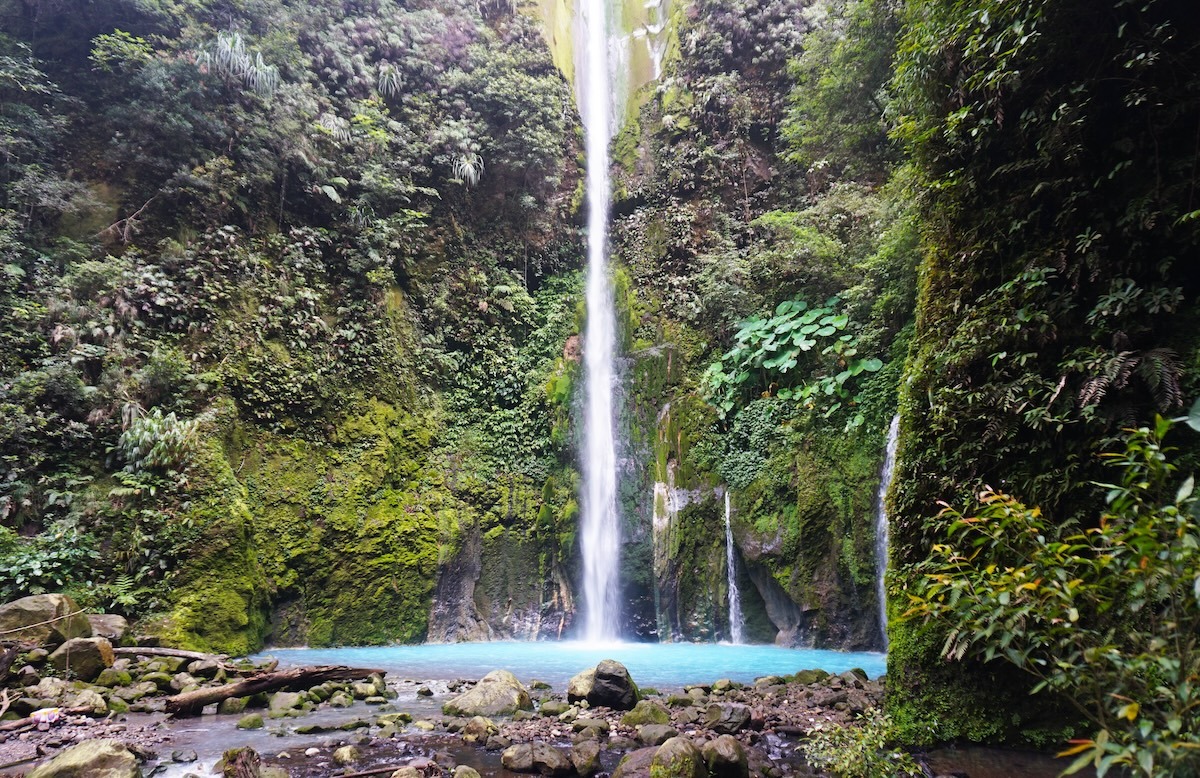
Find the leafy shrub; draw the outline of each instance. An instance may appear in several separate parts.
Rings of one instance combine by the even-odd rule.
[[[827,728],[821,727],[811,730],[800,748],[812,766],[827,771],[840,778],[899,778],[903,776],[923,776],[923,772],[911,755],[888,747],[891,724],[889,717],[878,709],[870,708],[859,716],[859,725],[852,726],[833,725]]]
[[[1034,692],[1046,690],[1063,695],[1098,729],[1093,738],[1075,741],[1060,756],[1078,755],[1067,775],[1093,765],[1101,777],[1116,767],[1144,776],[1196,775],[1200,769],[1200,527],[1193,476],[1176,486],[1168,449],[1160,443],[1172,423],[1159,418],[1154,428],[1144,427],[1131,432],[1125,451],[1108,457],[1122,471],[1119,483],[1105,484],[1107,508],[1094,527],[1054,526],[1041,513],[1010,496],[989,490],[981,493],[979,512],[968,518],[947,505],[941,516],[949,521],[947,542],[934,545],[929,559],[915,566],[920,577],[905,618],[936,619],[949,630],[942,654],[950,659],[1006,660],[1039,680]],[[1198,402],[1188,423],[1200,430],[1200,406]]]
[[[818,307],[811,307],[802,299],[787,300],[779,304],[771,318],[753,317],[743,322],[735,337],[735,345],[704,373],[703,383],[706,394],[723,419],[738,404],[740,398],[755,390],[765,394],[775,394],[782,400],[797,399],[808,408],[814,408],[823,396],[834,398],[834,403],[823,413],[828,418],[845,403],[852,405],[856,402],[849,380],[863,373],[877,371],[883,366],[879,358],[858,358],[858,345],[847,315],[835,312],[840,300],[835,297]],[[852,420],[851,427],[863,423],[860,415]]]
[[[91,562],[97,555],[91,538],[72,529],[43,534],[33,538],[22,538],[8,528],[0,526],[0,601],[7,601],[24,596],[61,590],[65,587],[80,584],[88,578]]]

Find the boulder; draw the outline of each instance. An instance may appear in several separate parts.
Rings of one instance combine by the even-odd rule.
[[[225,715],[238,715],[244,712],[249,702],[249,697],[232,697],[222,700],[218,705],[217,713]]]
[[[592,706],[603,706],[618,710],[632,710],[639,698],[638,689],[624,666],[615,660],[607,659],[601,661],[594,669],[581,672],[569,681],[567,693],[568,701],[573,702],[585,700]]]
[[[237,722],[236,727],[239,729],[261,729],[264,725],[264,721],[262,715],[258,713],[252,713],[244,716]]]
[[[98,677],[101,672],[113,664],[114,656],[111,643],[106,638],[73,638],[66,641],[48,657],[48,663],[57,669],[60,673],[86,681],[90,681]]]
[[[705,713],[705,725],[711,730],[719,734],[734,734],[749,726],[751,719],[751,711],[748,706],[737,703],[710,704]]]
[[[37,767],[28,774],[28,778],[141,778],[142,774],[135,755],[119,741],[112,739],[98,739],[85,741],[66,749],[48,762]]]
[[[672,726],[665,724],[644,724],[637,727],[637,740],[648,746],[659,746],[679,734],[678,730]]]
[[[568,756],[578,775],[582,778],[590,778],[601,770],[601,765],[599,757],[600,751],[600,744],[595,740],[585,740],[574,745],[570,750]]]
[[[569,776],[574,770],[574,766],[568,757],[558,749],[543,742],[539,742],[525,743],[511,746],[502,753],[501,760],[503,767],[514,772],[527,773],[538,773],[545,776]]]
[[[678,731],[669,725],[659,724],[647,724],[637,728],[639,742],[647,746],[657,746],[662,744],[671,738],[678,736]]]
[[[650,768],[650,778],[706,778],[707,771],[701,752],[689,739],[677,736],[669,739],[660,746],[652,758]]]
[[[92,636],[105,638],[115,643],[119,643],[128,630],[128,622],[124,617],[114,614],[90,614],[85,617],[89,623]]]
[[[658,747],[647,747],[629,753],[622,759],[612,774],[612,778],[649,778],[653,759],[658,750]]]
[[[705,763],[712,778],[748,778],[749,773],[747,754],[742,744],[732,735],[724,734],[704,744],[701,750]]]
[[[0,606],[0,633],[11,642],[57,645],[73,638],[91,637],[91,626],[79,607],[70,597],[60,594],[42,594],[22,598]]]
[[[794,674],[793,678],[795,683],[803,685],[809,685],[823,681],[831,675],[823,669],[806,669],[801,670]]]
[[[303,694],[296,692],[291,692],[281,691],[271,695],[269,700],[268,715],[269,718],[282,718],[287,716],[294,710],[300,707],[304,700]]]
[[[92,714],[98,716],[103,715],[108,713],[109,707],[102,696],[92,689],[84,689],[76,694],[68,703],[66,707],[77,708],[89,708]]]
[[[468,721],[461,731],[462,736],[465,742],[471,743],[480,742],[486,742],[490,735],[498,734],[499,730],[497,726],[488,718],[481,716],[475,716]]]
[[[481,777],[478,771],[471,767],[466,765],[457,765],[454,769],[452,774],[453,778],[481,778]]]
[[[332,758],[335,763],[341,765],[348,765],[358,761],[362,755],[361,749],[353,745],[348,745],[337,748],[333,753]]]
[[[639,700],[633,709],[622,716],[621,723],[626,726],[635,727],[650,724],[670,724],[671,717],[667,708],[657,701],[649,700]]]
[[[470,690],[449,701],[443,705],[443,714],[460,716],[491,716],[510,715],[519,710],[532,710],[533,706],[532,700],[527,690],[513,674],[506,670],[496,670],[489,673]]]

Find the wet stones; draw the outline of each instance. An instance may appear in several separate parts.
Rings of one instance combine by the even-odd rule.
[[[496,670],[487,674],[476,686],[443,705],[443,714],[460,716],[487,716],[510,715],[519,710],[532,710],[533,706],[532,700],[527,690],[513,674],[506,670]]]
[[[614,660],[607,659],[602,661],[593,669],[583,671],[572,678],[568,683],[567,697],[569,702],[587,701],[592,707],[603,706],[616,710],[627,711],[633,709],[639,697],[637,688],[624,665]]]

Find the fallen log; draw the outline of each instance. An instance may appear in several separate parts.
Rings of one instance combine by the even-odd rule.
[[[224,663],[230,658],[226,655],[218,655],[186,650],[157,647],[113,647],[113,653],[118,655],[135,656],[139,655],[173,657],[197,660],[212,660]]]
[[[27,726],[31,727],[37,725],[37,720],[31,716],[6,722],[0,724],[0,732],[8,732],[20,729]],[[85,706],[81,707],[64,708],[59,710],[61,715],[96,715],[90,706]]]
[[[352,668],[345,666],[308,666],[258,674],[236,682],[214,687],[207,687],[171,696],[166,701],[166,712],[179,717],[198,715],[205,706],[223,701],[228,698],[249,696],[257,693],[281,690],[297,690],[306,689],[327,681],[341,681],[362,679],[376,673],[382,675],[387,671],[375,669]]]

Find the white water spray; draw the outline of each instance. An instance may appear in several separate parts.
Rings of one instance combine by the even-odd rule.
[[[584,339],[585,403],[581,550],[583,555],[584,639],[591,641],[613,640],[618,636],[619,608],[618,571],[620,532],[616,493],[615,417],[614,413],[616,328],[613,297],[608,275],[606,240],[610,191],[608,146],[612,136],[606,0],[583,0],[581,7],[584,59],[579,70],[579,92],[585,133],[588,263],[586,294],[587,319]]]
[[[731,642],[735,644],[742,644],[744,640],[744,618],[742,614],[740,592],[737,585],[735,557],[735,547],[731,527],[731,507],[729,490],[727,488],[724,495],[725,511],[726,555],[728,590],[728,604]]]
[[[892,481],[898,444],[899,428],[899,414],[892,418],[888,433],[884,461],[881,469],[880,482],[876,499],[875,556],[877,571],[876,585],[880,611],[880,626],[884,649],[888,645],[885,577],[888,561],[888,518],[885,505],[886,495]]]

